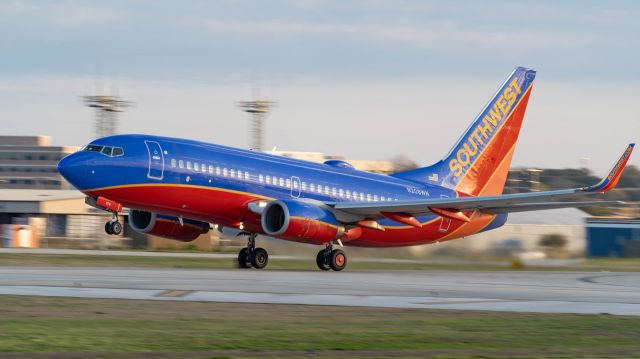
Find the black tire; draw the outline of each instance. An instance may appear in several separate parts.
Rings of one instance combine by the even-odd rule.
[[[114,222],[112,222],[110,226],[111,233],[115,235],[120,235],[122,232],[122,225],[120,222],[116,221]]]
[[[334,249],[336,250],[333,250],[330,257],[329,266],[335,271],[341,271],[346,267],[347,263],[347,259],[346,255],[343,251],[339,249]]]
[[[322,250],[318,252],[316,259],[316,263],[319,269],[323,271],[328,271],[330,268],[328,264],[326,263],[325,262],[325,255],[324,257],[325,250]]]
[[[253,252],[253,254],[251,258],[251,263],[253,267],[257,269],[261,269],[266,267],[268,263],[268,254],[266,250],[262,248],[255,248]]]
[[[106,222],[104,227],[105,231],[108,235],[112,235],[113,233],[111,229],[111,222]]]
[[[250,268],[250,264],[247,257],[247,253],[248,249],[246,247],[241,249],[238,255],[238,267],[241,268]]]

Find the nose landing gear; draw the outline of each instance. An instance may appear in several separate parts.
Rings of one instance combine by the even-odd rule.
[[[255,240],[258,234],[254,233],[251,233],[248,240],[247,247],[241,249],[238,255],[238,266],[241,268],[248,268],[253,267],[257,269],[262,269],[266,267],[268,263],[268,254],[266,250],[262,248],[255,248]]]
[[[316,263],[319,269],[325,271],[331,269],[335,271],[342,271],[346,267],[347,261],[347,257],[345,252],[340,249],[333,249],[333,245],[331,243],[326,245],[325,249],[319,251],[316,257]]]

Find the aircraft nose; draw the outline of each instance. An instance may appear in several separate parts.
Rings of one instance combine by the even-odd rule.
[[[67,156],[60,160],[57,166],[58,172],[69,182],[75,187],[80,189],[79,185],[80,181],[85,177],[85,173],[87,168],[87,163],[85,158],[77,153],[74,153]]]

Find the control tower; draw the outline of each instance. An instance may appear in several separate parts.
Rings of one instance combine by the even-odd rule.
[[[130,101],[126,101],[117,96],[107,95],[98,95],[94,96],[82,96],[83,101],[87,106],[95,109],[95,133],[98,138],[116,134],[118,131],[118,120],[117,116],[119,112],[124,112],[126,108],[130,107],[134,104]]]
[[[263,100],[253,100],[251,101],[243,101],[238,103],[239,107],[251,115],[252,120],[251,139],[251,149],[257,151],[264,151],[264,122],[269,111],[276,103],[271,101]]]

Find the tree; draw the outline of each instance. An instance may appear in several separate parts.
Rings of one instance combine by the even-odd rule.
[[[389,160],[393,164],[395,172],[399,172],[406,171],[418,168],[418,164],[404,155],[396,155]]]
[[[539,246],[548,248],[553,249],[562,249],[567,245],[568,241],[564,235],[560,234],[547,234],[542,236],[538,243]]]

